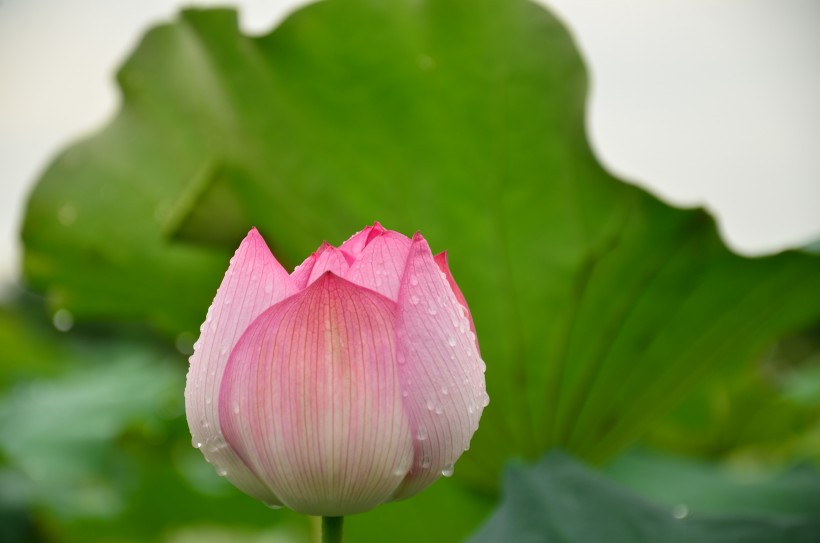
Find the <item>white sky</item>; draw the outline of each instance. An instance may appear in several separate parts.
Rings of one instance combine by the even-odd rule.
[[[704,204],[718,215],[723,235],[734,249],[755,255],[820,239],[820,1],[813,0],[619,0],[545,0],[573,30],[592,72],[593,90],[590,100],[589,131],[599,156],[611,170],[646,187],[669,202],[685,205]],[[71,140],[98,127],[114,114],[119,99],[112,76],[148,25],[172,18],[180,5],[192,3],[169,0],[118,2],[99,0],[0,0],[0,282],[16,277],[19,260],[18,229],[29,187],[52,157]],[[292,0],[237,1],[244,30],[261,33],[301,2]],[[222,5],[226,1],[203,1],[197,5]]]

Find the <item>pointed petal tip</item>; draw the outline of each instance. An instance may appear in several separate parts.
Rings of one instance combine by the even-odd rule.
[[[377,220],[373,225],[366,228],[367,232],[367,236],[364,242],[365,247],[369,244],[375,239],[379,237],[387,231]]]
[[[325,239],[312,255],[316,257],[318,257],[326,251],[330,249],[335,248],[327,241]]]

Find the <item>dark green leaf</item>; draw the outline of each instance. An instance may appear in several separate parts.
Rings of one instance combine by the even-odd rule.
[[[688,542],[709,543],[772,543],[809,543],[815,541],[820,529],[820,520],[791,519],[768,516],[723,516],[689,515],[687,510],[654,505],[586,469],[563,454],[553,452],[532,467],[514,466],[509,468],[505,478],[503,503],[483,528],[469,542],[474,543],[494,543],[512,541],[523,543],[551,542],[666,543]]]
[[[742,458],[734,463],[720,463],[689,459],[640,449],[623,455],[604,469],[605,474],[613,480],[654,501],[671,506],[685,505],[692,513],[774,514],[820,518],[820,471],[808,465],[800,465],[782,469],[767,468],[758,464],[745,463]]]

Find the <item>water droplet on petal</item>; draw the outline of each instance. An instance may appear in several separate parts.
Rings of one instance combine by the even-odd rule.
[[[442,472],[441,472],[444,477],[450,477],[452,476],[454,472],[454,468],[453,464],[449,464],[443,467]]]
[[[402,397],[406,397],[405,398],[409,396],[409,392],[407,390],[403,390],[402,393]]]
[[[411,275],[410,280],[410,284],[414,286],[418,285],[418,279],[415,275]]]
[[[449,392],[447,387],[442,385],[441,390],[442,395],[448,395]]]
[[[437,312],[437,310],[435,306],[433,305],[429,305],[428,308],[428,313],[431,315],[435,315]]]
[[[404,354],[402,353],[398,353],[397,356],[397,363],[399,364],[403,364],[406,362],[406,358]]]
[[[428,399],[426,404],[428,412],[429,411],[433,411],[435,405],[433,401],[434,400]]]
[[[409,470],[409,459],[405,458],[401,462],[394,471],[394,475],[401,477],[405,476]]]
[[[448,336],[447,341],[450,346],[453,347],[456,345],[456,341],[455,337],[451,336]]]
[[[410,303],[414,305],[416,305],[419,303],[419,299],[418,296],[414,295],[411,295],[410,299]]]
[[[271,502],[265,501],[261,502],[267,507],[274,510],[282,509],[283,507],[284,506]]]
[[[435,412],[437,415],[441,415],[443,412],[443,407],[441,404],[437,404],[435,407]]]
[[[482,399],[482,406],[485,407],[489,405],[490,401],[488,394],[484,393]]]
[[[426,430],[424,426],[420,426],[418,429],[417,434],[417,438],[419,441],[423,441],[427,439],[427,434]]]
[[[192,446],[197,449],[199,449],[202,447],[202,443],[198,441],[194,438],[192,441]]]
[[[238,403],[234,403],[232,407],[232,410],[234,414],[238,414],[240,411],[240,407]]]
[[[423,469],[426,469],[430,467],[431,462],[429,456],[424,456],[426,457],[423,457],[420,464]]]
[[[227,470],[224,468],[220,466],[215,466],[215,470],[217,475],[221,477],[225,477],[227,474]]]

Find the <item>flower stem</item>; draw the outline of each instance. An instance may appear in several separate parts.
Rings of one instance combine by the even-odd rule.
[[[345,517],[322,517],[322,543],[342,543],[343,522]]]

